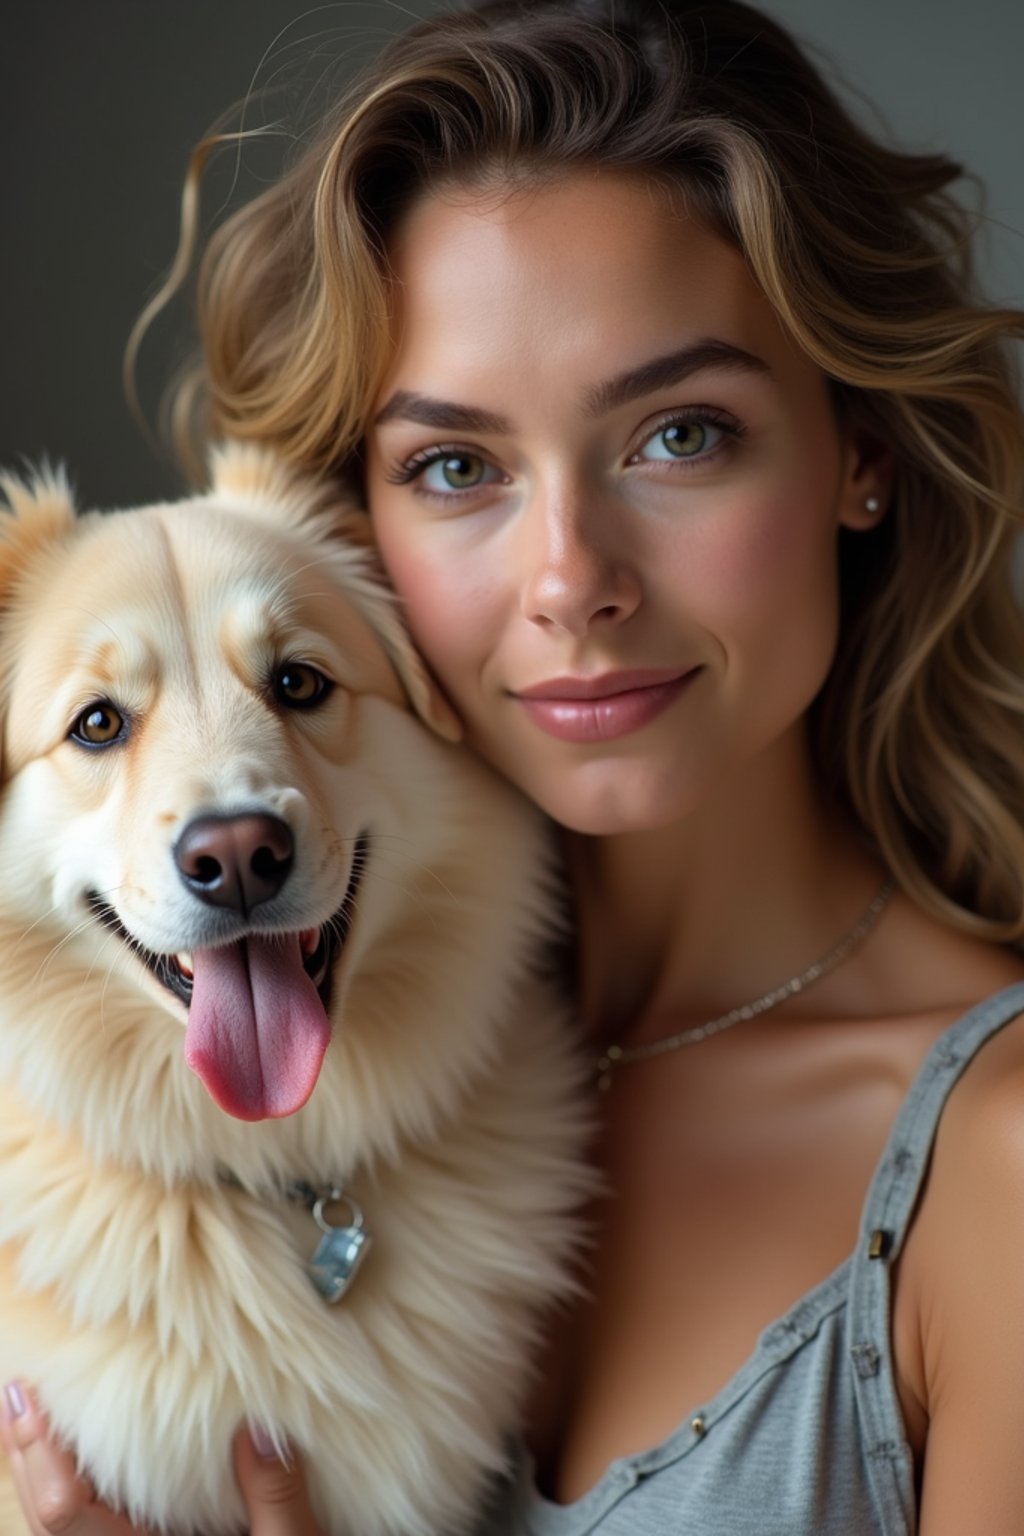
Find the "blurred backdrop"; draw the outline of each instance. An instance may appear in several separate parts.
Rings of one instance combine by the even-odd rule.
[[[67,461],[84,503],[110,507],[177,493],[181,483],[173,465],[146,442],[127,409],[121,386],[122,353],[133,320],[168,268],[175,247],[181,184],[191,147],[227,108],[246,99],[245,125],[296,122],[328,101],[348,72],[374,53],[386,35],[438,7],[429,0],[355,0],[311,6],[287,0],[27,0],[5,8],[0,28],[6,67],[0,103],[3,202],[0,206],[0,465],[49,456]],[[855,109],[907,148],[942,148],[981,176],[988,187],[983,279],[993,298],[1024,302],[1024,96],[1020,84],[1024,45],[1024,2],[1013,0],[768,0],[767,7],[835,66]],[[160,322],[146,344],[140,369],[141,396],[152,419],[163,382],[190,346],[189,311],[182,303]],[[250,194],[272,173],[285,143],[283,134],[220,162],[204,199],[207,217],[232,197]]]

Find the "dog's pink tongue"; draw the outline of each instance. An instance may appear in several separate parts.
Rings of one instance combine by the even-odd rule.
[[[185,1042],[185,1059],[222,1110],[247,1121],[286,1116],[301,1108],[313,1091],[330,1037],[330,1026],[315,986],[303,968],[298,934],[269,937],[255,936],[225,947],[193,952],[193,990]]]

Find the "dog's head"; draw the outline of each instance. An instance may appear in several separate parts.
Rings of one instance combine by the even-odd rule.
[[[3,483],[9,509],[0,522],[0,712],[2,755],[0,920],[12,946],[42,977],[56,944],[117,987],[143,987],[186,1032],[186,1057],[220,1107],[243,1120],[284,1116],[303,1106],[313,1089],[328,1042],[331,992],[344,983],[343,950],[374,855],[374,823],[387,790],[368,769],[387,723],[413,707],[440,735],[457,736],[455,720],[408,645],[392,601],[375,575],[362,517],[257,450],[235,446],[215,454],[211,491],[190,500],[123,513],[79,515],[59,474]]]

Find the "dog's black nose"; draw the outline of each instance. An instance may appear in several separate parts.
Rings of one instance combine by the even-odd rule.
[[[201,817],[188,824],[177,841],[173,855],[180,875],[186,887],[208,905],[227,908],[245,915],[279,893],[293,865],[294,841],[290,828],[281,818],[270,814],[247,814]]]

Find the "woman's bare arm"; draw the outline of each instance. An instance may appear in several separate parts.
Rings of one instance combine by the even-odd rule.
[[[919,1244],[915,1262],[921,1296],[918,1304],[922,1391],[929,1421],[924,1460],[919,1536],[961,1536],[966,1533],[1024,1533],[1024,1468],[1020,1453],[1020,1428],[1024,1418],[1024,1031],[1012,1025],[977,1058],[950,1100],[936,1140],[928,1186],[913,1239]]]

